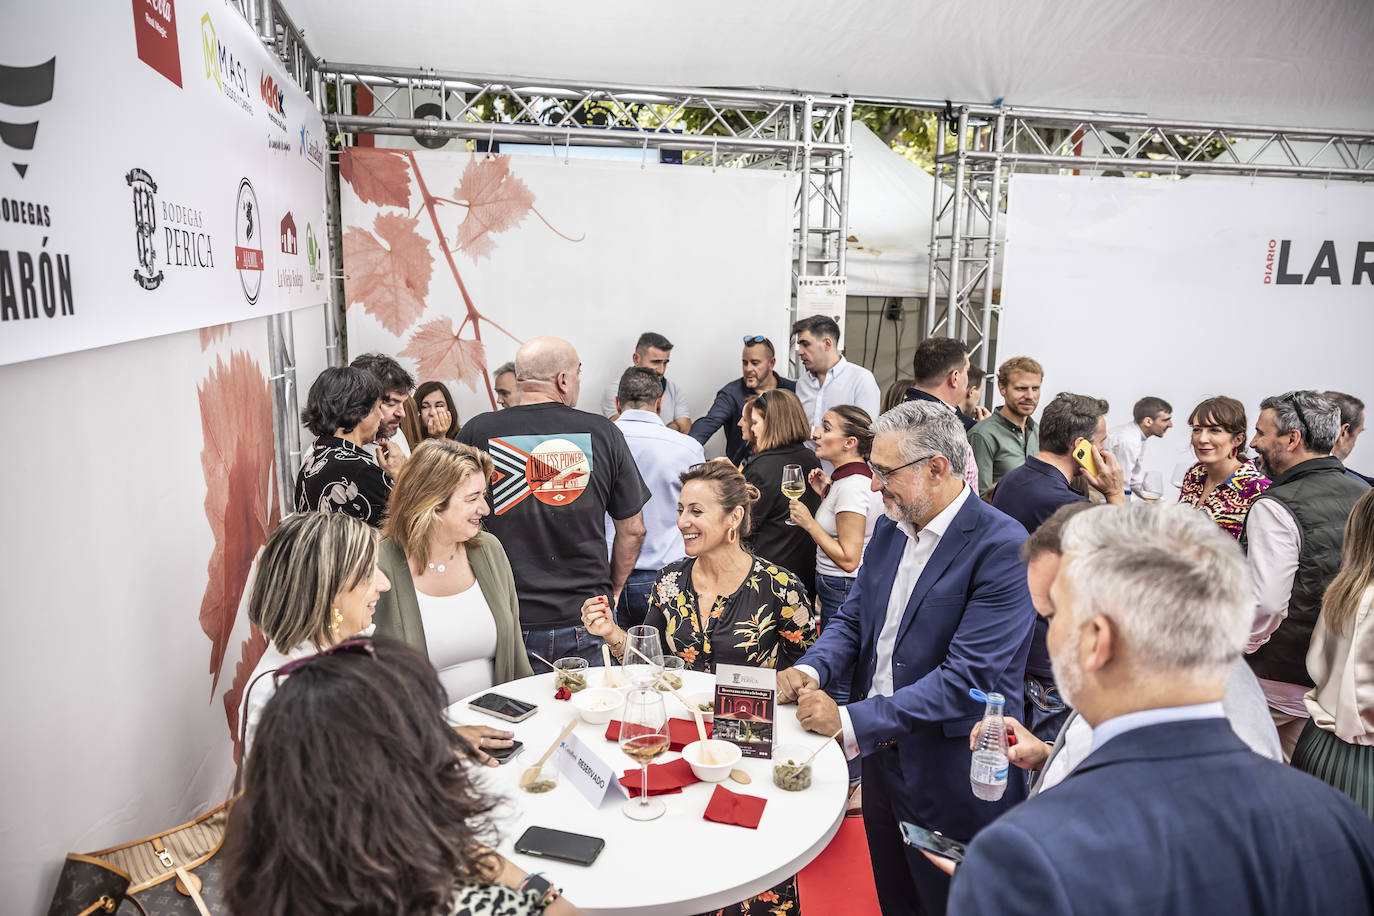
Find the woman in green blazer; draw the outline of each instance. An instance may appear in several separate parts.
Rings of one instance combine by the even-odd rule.
[[[497,538],[481,530],[481,519],[490,512],[484,495],[493,467],[488,454],[445,438],[423,440],[395,479],[383,532],[378,565],[392,582],[392,589],[379,600],[374,618],[377,633],[400,638],[428,656],[439,673],[451,703],[476,692],[532,674],[521,637],[517,593],[509,561]]]

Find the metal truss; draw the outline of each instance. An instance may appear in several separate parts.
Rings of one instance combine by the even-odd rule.
[[[1374,180],[1374,132],[1159,120],[1136,115],[979,106],[945,106],[938,128],[925,328],[926,335],[943,334],[965,340],[974,359],[990,371],[994,368],[998,292],[993,289],[1000,249],[997,239],[1000,219],[1006,211],[1007,180],[1013,172],[1058,172],[1096,176],[1180,176],[1199,174],[1361,181]],[[911,104],[912,108],[927,108],[929,103]]]

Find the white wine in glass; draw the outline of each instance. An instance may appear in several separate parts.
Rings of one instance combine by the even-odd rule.
[[[667,751],[670,745],[666,710],[661,694],[651,689],[635,689],[628,694],[622,716],[619,744],[624,753],[641,765],[641,790],[639,798],[627,801],[622,809],[626,816],[635,820],[645,821],[657,818],[665,812],[666,806],[661,799],[649,797],[647,787],[647,768],[650,762]]]
[[[1163,491],[1162,474],[1157,471],[1149,471],[1144,474],[1138,495],[1144,500],[1152,503],[1157,501],[1161,498]]]
[[[781,482],[781,492],[789,501],[794,501],[800,498],[805,492],[805,480],[803,476],[801,466],[796,464],[790,464],[783,467]],[[786,524],[796,526],[790,517],[786,520]]]

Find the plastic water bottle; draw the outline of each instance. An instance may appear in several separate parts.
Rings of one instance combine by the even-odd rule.
[[[969,691],[977,699],[985,699],[986,705],[978,742],[973,752],[970,774],[972,790],[977,798],[988,801],[999,801],[1004,794],[1007,782],[1009,766],[1005,724],[1003,720],[1005,699],[999,692],[983,695],[981,691]]]

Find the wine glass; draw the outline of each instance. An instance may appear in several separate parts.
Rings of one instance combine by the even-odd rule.
[[[781,492],[789,501],[798,499],[805,493],[805,482],[800,464],[788,464],[783,467],[781,481]],[[797,524],[789,517],[786,521],[787,525],[795,526]]]
[[[624,671],[633,686],[640,688],[650,688],[662,677],[662,653],[658,629],[652,626],[641,625],[630,628],[627,632],[626,646],[622,658]]]
[[[1162,474],[1157,471],[1148,471],[1144,473],[1139,495],[1143,500],[1153,503],[1161,498],[1163,491]]]
[[[619,742],[622,751],[641,766],[641,793],[638,799],[629,799],[622,808],[624,814],[633,820],[646,821],[660,817],[667,809],[662,800],[648,796],[647,769],[650,761],[666,752],[670,744],[667,715],[662,695],[651,689],[633,689],[627,696],[621,719]]]

